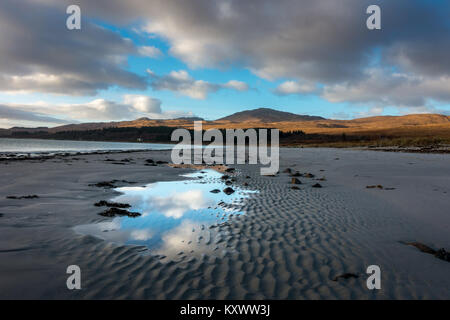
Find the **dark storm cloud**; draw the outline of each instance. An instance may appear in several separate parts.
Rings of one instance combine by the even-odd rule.
[[[0,1],[0,91],[22,91],[45,92],[79,95],[93,95],[100,89],[105,89],[113,85],[141,89],[145,88],[146,84],[143,78],[125,70],[126,64],[126,55],[131,54],[136,54],[137,50],[130,40],[124,39],[112,32],[83,20],[82,30],[72,31],[67,30],[65,7],[56,7],[41,3],[24,1]]]

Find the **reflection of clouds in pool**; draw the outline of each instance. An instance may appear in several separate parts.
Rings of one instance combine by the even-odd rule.
[[[145,241],[151,239],[154,233],[147,229],[142,229],[140,230],[134,230],[130,232],[130,238],[134,240]]]
[[[105,222],[75,227],[76,231],[85,234],[89,234],[112,242],[147,246],[152,252],[172,258],[179,257],[180,251],[191,256],[214,251],[215,246],[211,245],[211,233],[208,226],[223,222],[232,214],[241,214],[238,209],[244,198],[256,191],[243,190],[236,186],[232,187],[237,191],[231,195],[227,195],[222,192],[218,193],[210,193],[214,189],[222,190],[227,186],[221,178],[222,174],[211,170],[201,171],[202,179],[160,182],[150,184],[143,187],[125,187],[115,189],[123,194],[111,200],[120,203],[127,203],[131,205],[130,211],[141,212],[142,216],[135,218],[119,217],[109,222]],[[197,172],[186,177],[198,177],[200,172]],[[235,204],[230,207],[221,204]]]
[[[202,190],[191,190],[185,192],[179,193],[175,193],[169,196],[165,197],[158,196],[153,198],[154,204],[157,210],[162,212],[166,217],[181,218],[185,212],[192,210],[198,210],[214,204],[214,199],[206,198]]]

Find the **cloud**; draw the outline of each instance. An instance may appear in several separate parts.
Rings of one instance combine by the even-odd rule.
[[[111,31],[92,24],[88,18],[103,21],[119,26],[134,26],[145,36],[162,38],[168,45],[168,53],[183,61],[191,68],[224,68],[237,66],[249,70],[258,76],[269,80],[290,79],[287,84],[274,90],[279,94],[295,94],[308,92],[310,83],[323,88],[325,96],[331,101],[362,101],[379,104],[398,103],[413,107],[431,100],[447,101],[447,80],[450,76],[449,42],[450,28],[449,19],[450,5],[447,1],[437,0],[438,4],[425,0],[382,1],[382,30],[371,31],[366,28],[366,10],[373,0],[279,0],[215,0],[129,0],[125,3],[121,0],[78,0],[83,15],[82,32],[70,32],[65,29],[65,11],[68,1],[50,0],[35,2],[22,0],[13,2],[1,1],[0,6],[0,91],[30,91],[81,94],[92,94],[115,85],[136,89],[145,88],[147,79],[127,71],[126,57],[133,54],[157,57],[159,52],[151,47],[137,48],[132,42]],[[197,99],[204,99],[211,93],[226,88],[245,89],[235,83],[219,84],[193,79],[186,74],[171,74],[154,79],[153,87],[158,90],[168,90]],[[383,73],[382,80],[395,85],[395,90],[379,83],[373,88],[367,85],[373,82],[373,68]],[[409,92],[408,88],[412,90],[418,88],[422,96]]]
[[[76,95],[94,95],[100,90],[115,86],[136,89],[143,89],[147,86],[145,78],[126,70],[127,66],[126,60],[128,55],[139,55],[138,49],[134,45],[131,40],[123,38],[118,34],[94,24],[87,19],[82,20],[82,30],[70,31],[65,27],[65,20],[67,16],[62,2],[57,5],[50,5],[48,1],[44,2],[20,1],[0,1],[0,28],[2,32],[0,36],[0,91],[7,92],[40,92]],[[150,54],[150,49],[141,47],[140,52]]]
[[[316,85],[313,83],[300,83],[296,81],[286,81],[282,83],[273,91],[277,94],[280,95],[302,94],[309,94],[314,92],[317,91]]]
[[[141,46],[140,48],[139,46],[138,52],[143,56],[149,57],[152,58],[158,58],[162,56],[163,55],[161,51],[157,48],[152,46]]]
[[[427,105],[431,96],[435,101],[446,102],[450,102],[450,76],[430,77],[412,75],[400,73],[393,73],[389,70],[369,69],[364,80],[356,82],[350,82],[326,87],[323,94],[324,98],[331,102],[349,102],[361,104],[370,103],[386,106],[413,107],[419,107]]]
[[[133,106],[134,109],[140,112],[157,114],[161,114],[162,110],[161,109],[161,102],[159,99],[155,99],[147,96],[137,95],[125,95],[124,98],[124,103]]]
[[[224,84],[223,87],[233,89],[239,91],[248,91],[249,89],[249,87],[247,83],[240,81],[235,80],[231,80]]]
[[[47,115],[34,112],[29,112],[6,105],[0,104],[0,120],[20,120],[34,122],[52,123],[59,124],[63,124],[68,123],[67,121],[55,118]]]
[[[118,102],[101,99],[97,99],[81,104],[59,104],[57,105],[43,102],[39,102],[31,104],[18,104],[0,105],[0,119],[2,119],[2,126],[7,127],[19,120],[28,121],[32,121],[36,123],[55,124],[62,124],[78,122],[95,121],[132,120],[142,117],[147,117],[153,119],[168,119],[193,116],[192,112],[188,112],[175,110],[163,111],[161,108],[161,101],[147,96],[137,95],[125,95],[122,102]]]
[[[197,80],[190,76],[186,70],[173,71],[166,75],[161,76],[157,75],[150,70],[146,71],[151,75],[152,79],[151,85],[154,90],[167,90],[196,99],[205,100],[208,95],[221,89],[230,89],[240,91],[245,91],[249,89],[248,85],[242,81],[232,80],[224,84],[218,84],[209,82],[202,80]]]
[[[450,77],[450,61],[447,54],[450,50],[448,15],[450,4],[441,0],[438,5],[425,0],[402,0],[382,2],[382,30],[371,31],[366,28],[366,8],[373,4],[373,0],[313,0],[249,0],[245,1],[225,0],[220,1],[190,0],[181,1],[173,0],[129,0],[126,6],[120,0],[102,1],[81,1],[82,6],[94,14],[118,23],[142,21],[141,30],[149,35],[162,37],[169,45],[169,53],[185,62],[192,68],[221,68],[238,65],[265,79],[287,79],[317,83],[331,91],[336,90],[336,86],[362,87],[371,78],[368,69],[375,66],[381,69],[390,68],[395,71],[427,82]],[[182,88],[188,96],[203,98],[208,93],[217,89],[199,81],[193,88]],[[409,100],[407,91],[400,98],[398,90],[393,96],[383,92],[384,101]],[[425,100],[445,95],[444,91],[426,90]],[[279,88],[278,94],[302,93],[302,88]],[[391,83],[399,80],[398,76],[393,72],[384,77]],[[414,98],[411,103],[418,104]]]

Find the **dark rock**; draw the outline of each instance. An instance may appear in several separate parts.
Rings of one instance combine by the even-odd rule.
[[[156,161],[156,164],[167,164],[168,162],[167,161],[163,161],[159,160],[160,161]]]
[[[316,176],[310,173],[307,173],[303,175],[304,177],[309,178],[313,178]]]
[[[235,168],[228,168],[224,170],[226,171],[224,172],[228,172],[231,173],[235,171]]]
[[[236,191],[230,187],[228,187],[224,189],[223,192],[228,195],[230,195]]]
[[[369,185],[365,187],[369,189],[375,188],[382,189],[383,189],[383,186],[381,185]]]
[[[437,258],[445,261],[450,262],[450,252],[447,251],[443,248],[436,250],[422,243],[418,242],[402,242],[407,245],[413,246],[420,250],[421,252],[434,255]]]
[[[106,210],[98,214],[105,217],[107,217],[124,216],[133,217],[137,217],[141,215],[141,214],[136,212],[132,212],[122,209],[112,207],[112,208]]]
[[[295,178],[292,178],[291,180],[291,184],[302,184],[302,183],[299,179]]]
[[[293,177],[298,177],[302,176],[300,172],[296,171],[298,172],[296,172],[290,175]]]
[[[40,197],[37,195],[27,195],[25,196],[8,196],[5,198],[10,199],[35,199]]]
[[[100,201],[94,204],[95,206],[99,207],[104,206],[118,208],[128,208],[132,207],[128,204],[120,203],[110,202],[103,200]]]
[[[225,180],[229,179],[229,176],[228,175],[224,175],[220,178],[223,180]]]
[[[284,170],[283,173],[291,173],[292,171],[292,169],[288,168]]]
[[[220,193],[220,190],[218,189],[214,189],[209,192],[213,193]]]
[[[354,278],[358,278],[360,277],[356,274],[350,273],[344,273],[344,274],[336,276],[333,280],[334,281],[338,281],[340,279],[347,279]]]
[[[113,188],[115,187],[113,183],[114,183],[113,181],[109,182],[105,181],[103,182],[99,182],[95,184],[90,184],[89,186],[101,187],[102,188]]]
[[[314,188],[323,188],[321,187],[323,186],[318,183],[315,184],[311,186]]]
[[[291,189],[295,190],[299,190],[301,189],[297,186],[292,186]]]
[[[225,183],[225,184],[229,186],[230,185],[232,185],[232,181],[227,180]]]
[[[250,185],[246,182],[242,184],[244,185],[242,186],[248,186]]]
[[[152,159],[146,159],[145,162],[151,164],[155,163],[154,162],[154,160]]]
[[[436,257],[440,259],[445,261],[450,262],[450,252],[446,251],[444,248],[440,248],[435,254],[435,258]]]
[[[244,177],[247,179],[248,179],[252,178],[249,176]]]
[[[404,244],[408,245],[413,246],[420,250],[422,252],[430,254],[436,254],[436,250],[433,249],[429,247],[422,243],[418,242],[407,242]]]

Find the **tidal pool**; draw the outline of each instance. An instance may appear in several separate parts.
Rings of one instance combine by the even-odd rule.
[[[222,236],[214,231],[210,227],[224,222],[232,215],[238,215],[243,213],[240,209],[246,198],[256,191],[239,188],[234,183],[230,186],[236,191],[229,196],[222,191],[227,187],[226,180],[221,179],[222,174],[213,170],[203,170],[182,176],[191,179],[179,181],[162,182],[152,183],[142,187],[124,187],[114,189],[122,194],[110,200],[114,202],[131,204],[129,211],[140,212],[141,216],[135,218],[125,217],[117,217],[110,221],[78,226],[74,230],[82,234],[89,235],[120,244],[145,246],[153,254],[161,256],[161,259],[179,257],[179,258],[217,251],[219,243],[223,241]],[[216,193],[210,192],[213,190],[221,190]]]

